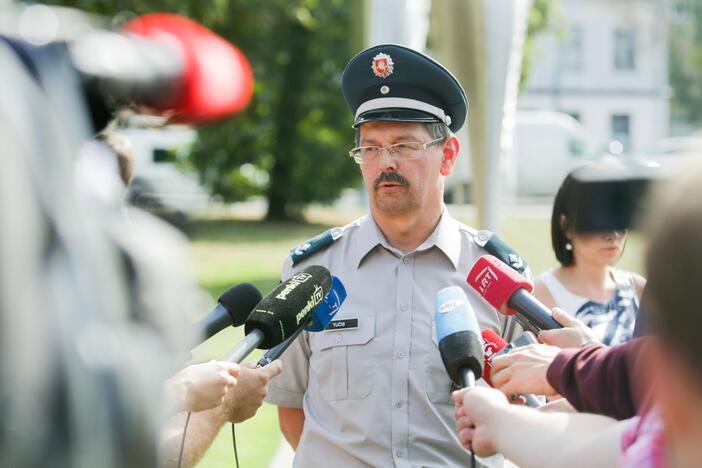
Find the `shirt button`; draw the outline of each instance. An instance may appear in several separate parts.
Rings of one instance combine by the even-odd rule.
[[[410,264],[411,260],[409,257],[404,257],[403,259],[403,263],[406,265]]]
[[[401,351],[399,353],[398,351],[397,357],[401,359],[405,357],[405,353]]]
[[[403,452],[401,449],[397,449],[396,452],[395,451],[397,457],[402,457],[404,453]]]
[[[337,342],[341,342],[342,340],[342,335],[338,334],[340,335],[336,335],[336,340]]]
[[[402,403],[401,401],[397,401],[396,403],[395,401],[395,406],[396,408],[400,408],[402,407]]]
[[[409,308],[408,307],[406,304],[402,304],[401,306],[401,310],[404,311],[405,311]]]

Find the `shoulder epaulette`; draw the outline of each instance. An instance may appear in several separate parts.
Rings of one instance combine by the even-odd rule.
[[[488,230],[480,230],[473,238],[474,242],[479,246],[484,248],[486,251],[528,278],[531,276],[528,264],[518,253],[495,234]]]
[[[302,243],[290,251],[293,266],[312,255],[320,251],[325,249],[335,241],[342,237],[344,232],[343,228],[336,227],[328,230]]]

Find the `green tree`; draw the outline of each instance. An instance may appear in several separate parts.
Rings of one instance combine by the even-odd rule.
[[[238,200],[255,193],[264,194],[269,203],[267,219],[298,218],[306,204],[313,201],[329,202],[335,199],[343,188],[357,183],[359,171],[345,154],[352,141],[351,116],[341,96],[340,77],[350,53],[348,28],[349,16],[347,2],[340,0],[268,0],[263,8],[258,0],[241,0],[230,3],[231,32],[224,23],[210,26],[239,46],[251,61],[256,79],[254,99],[245,112],[221,124],[205,127],[200,133],[200,142],[194,156],[194,162],[208,185],[229,200]]]
[[[540,34],[549,31],[553,28],[554,17],[557,11],[557,6],[553,0],[533,0],[527,18],[527,28],[523,51],[522,64],[520,74],[520,89],[524,89],[527,83],[529,74],[531,70],[532,60],[536,49],[535,40]]]
[[[673,94],[671,102],[671,120],[680,121],[698,126],[702,125],[702,2],[691,0],[672,0],[671,5],[671,18],[669,32],[669,76]]]
[[[300,218],[304,206],[311,202],[329,202],[337,198],[342,189],[359,183],[359,172],[354,163],[345,155],[353,140],[352,119],[341,94],[340,81],[342,71],[350,55],[350,7],[345,0],[201,0],[179,1],[52,0],[48,3],[72,6],[118,19],[158,11],[164,11],[182,14],[200,22],[239,47],[252,64],[255,79],[254,96],[245,112],[222,122],[202,127],[191,160],[205,184],[228,201],[242,200],[256,194],[264,195],[269,203],[267,219]]]

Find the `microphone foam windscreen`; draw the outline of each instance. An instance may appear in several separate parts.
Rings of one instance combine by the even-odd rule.
[[[262,349],[267,349],[277,345],[295,333],[297,329],[306,325],[313,311],[323,300],[330,290],[332,281],[330,272],[326,268],[316,265],[311,265],[300,271],[279,285],[264,298],[255,308],[245,323],[245,333],[248,334],[256,328],[264,333],[264,339],[258,347]]]
[[[439,291],[436,296],[436,310],[435,314],[436,334],[443,363],[452,381],[460,385],[460,370],[467,367],[471,369],[476,377],[482,376],[483,362],[483,350],[482,341],[479,337],[479,326],[474,313],[463,290],[455,285]]]
[[[484,351],[484,365],[483,378],[491,387],[492,384],[490,376],[491,370],[491,366],[490,361],[493,356],[506,347],[508,343],[494,331],[489,329],[486,329],[481,332],[483,341]]]
[[[436,308],[435,317],[437,342],[441,341],[447,336],[457,332],[470,330],[477,334],[479,331],[479,327],[473,311],[471,309],[464,291],[459,286],[452,286],[440,290],[436,295]]]
[[[305,328],[305,331],[312,332],[318,332],[324,330],[332,319],[336,314],[345,300],[347,296],[346,290],[341,281],[338,277],[332,275],[332,284],[331,289],[324,299],[314,310],[309,323]]]
[[[509,315],[513,315],[517,312],[507,307],[507,303],[514,292],[521,288],[526,289],[529,293],[534,289],[530,282],[516,271],[492,255],[483,255],[475,262],[468,275],[466,280],[471,287],[475,290],[490,304],[496,309],[502,313]]]
[[[221,119],[244,109],[251,99],[253,92],[253,72],[247,59],[235,46],[201,25],[187,18],[167,13],[152,13],[135,18],[124,24],[123,31],[145,37],[173,45],[183,55],[184,67],[182,93],[170,102],[152,104],[158,111],[172,113],[171,121],[175,122],[199,124]]]
[[[237,327],[243,325],[251,312],[254,308],[262,299],[262,294],[252,283],[243,283],[235,286],[226,291],[219,297],[218,301],[227,311],[232,321],[232,326]]]

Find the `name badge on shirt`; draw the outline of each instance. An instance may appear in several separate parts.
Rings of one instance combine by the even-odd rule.
[[[359,329],[359,318],[349,318],[347,319],[342,319],[334,320],[330,321],[328,325],[324,331],[335,330],[340,330]]]

